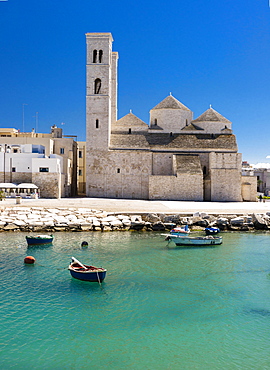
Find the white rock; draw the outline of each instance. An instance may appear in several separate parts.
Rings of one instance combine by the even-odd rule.
[[[24,221],[20,220],[17,220],[13,221],[14,224],[18,226],[25,226],[26,224]]]
[[[140,215],[132,215],[131,218],[131,222],[142,222],[142,219]]]
[[[111,226],[117,227],[118,225],[119,227],[123,226],[123,223],[119,220],[115,219],[117,220],[114,220],[110,222]]]
[[[108,222],[117,221],[118,220],[117,217],[113,216],[106,216],[108,217],[104,217],[102,220],[102,222]]]
[[[233,219],[231,219],[230,223],[231,221],[231,225],[243,225],[244,221],[244,218],[242,217],[237,217]]]

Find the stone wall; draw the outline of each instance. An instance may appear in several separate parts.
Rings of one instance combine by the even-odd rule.
[[[192,121],[193,115],[191,111],[187,109],[188,110],[174,109],[154,109],[150,111],[150,117],[151,127],[155,127],[155,121],[160,128],[162,126],[163,132],[167,133],[171,132],[176,133],[180,133],[182,128],[183,128]]]
[[[13,172],[11,176],[10,175],[11,180],[10,182],[18,184],[21,183],[32,183],[32,173],[26,172]]]
[[[243,201],[248,201],[255,202],[257,199],[257,177],[255,176],[243,176],[241,177],[242,183],[242,195]]]
[[[148,199],[148,177],[152,170],[151,165],[151,153],[147,153],[138,151],[116,151],[106,152],[96,151],[89,160],[87,169],[88,177],[87,195],[92,197],[121,198]]]
[[[241,173],[236,169],[212,169],[211,172],[211,201],[238,201],[236,202],[242,201],[241,190]]]
[[[186,173],[182,173],[175,176],[150,176],[149,181],[149,199],[156,200],[160,199],[167,200],[178,200],[199,201],[203,201],[203,179],[202,174],[195,173],[195,174]]]
[[[153,165],[152,168],[152,174],[154,175],[158,175],[162,176],[171,175],[173,174],[172,160],[173,154],[171,153],[158,153],[158,152],[152,154]]]
[[[241,188],[241,159],[242,157],[240,153],[216,153],[212,152],[209,156],[210,173],[211,187],[211,201],[242,201]]]
[[[41,198],[60,198],[61,196],[61,185],[62,187],[61,175],[57,173],[33,173],[32,182],[37,185],[40,190],[40,194]]]

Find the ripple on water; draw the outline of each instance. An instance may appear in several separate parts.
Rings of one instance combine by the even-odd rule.
[[[1,342],[2,352],[0,363],[2,368],[64,369],[87,368],[93,363],[98,364],[98,368],[123,369],[179,369],[241,369],[268,368],[270,294],[268,234],[224,234],[224,244],[217,248],[199,249],[167,249],[163,237],[156,233],[116,233],[61,233],[55,235],[54,245],[46,248],[27,248],[23,234],[0,234],[1,244],[0,257],[3,262],[0,267],[1,299]],[[72,279],[67,268],[72,255],[81,261],[108,268],[107,276],[102,286]],[[36,258],[35,265],[26,265],[22,262],[28,253]],[[89,243],[89,248],[81,248],[81,243],[84,239]]]

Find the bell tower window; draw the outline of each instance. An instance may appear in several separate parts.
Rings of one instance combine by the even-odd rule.
[[[94,87],[94,92],[95,94],[99,94],[101,89],[101,81],[98,77],[96,80],[95,78]]]
[[[102,63],[103,55],[103,50],[99,50],[99,63]]]
[[[97,50],[93,50],[93,63],[97,63]]]

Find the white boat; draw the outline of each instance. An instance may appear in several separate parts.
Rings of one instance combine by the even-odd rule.
[[[188,227],[188,225],[184,226],[186,227],[177,227],[173,229],[170,231],[170,235],[172,235],[187,236],[190,232],[190,231]]]
[[[171,234],[167,235],[166,240],[174,242],[176,246],[213,246],[222,244],[222,236],[201,236],[195,237],[176,235]]]

